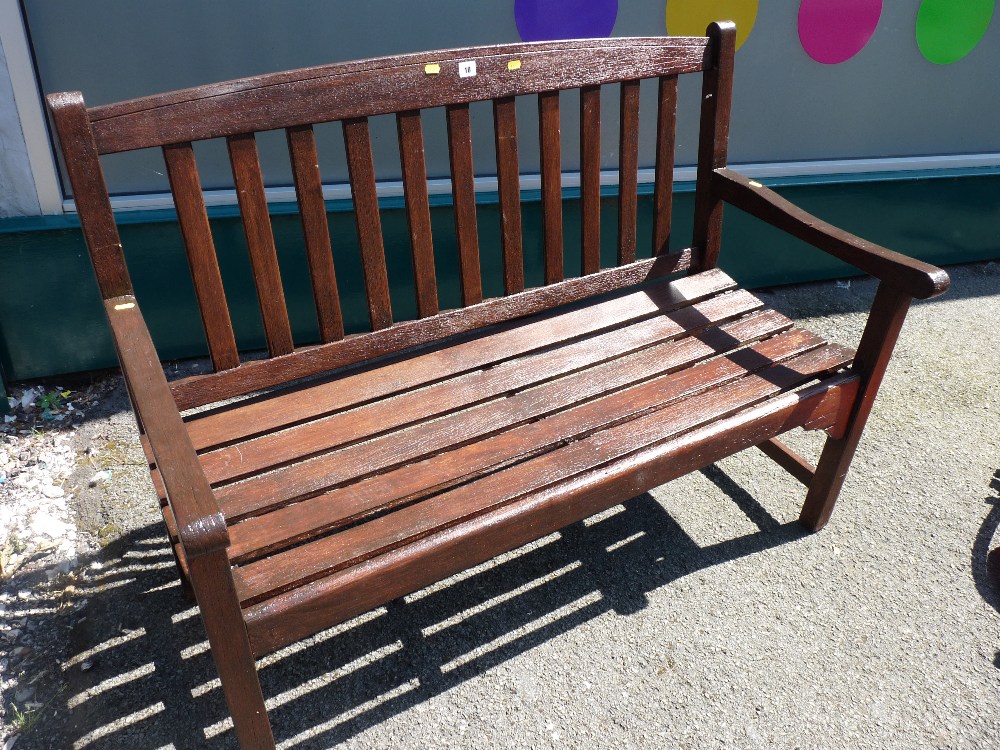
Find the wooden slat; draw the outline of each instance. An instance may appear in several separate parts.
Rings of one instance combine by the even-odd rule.
[[[710,68],[703,73],[693,236],[693,246],[701,252],[696,265],[699,270],[716,267],[721,246],[722,210],[723,204],[713,185],[714,170],[726,166],[728,158],[728,144],[732,95],[732,75],[735,50],[736,29],[732,22],[712,23],[708,31],[712,44],[713,55]]]
[[[133,290],[94,138],[82,96],[79,92],[50,94],[46,98],[65,158],[64,163],[74,194],[74,200],[80,220],[81,228],[94,269],[102,299],[131,294]]]
[[[561,140],[559,98],[559,91],[540,92],[538,99],[543,237],[544,267],[544,283],[549,284],[562,280],[564,276],[563,263],[564,250],[563,241],[561,171]]]
[[[667,356],[672,347],[661,345],[537,387],[502,400],[485,403],[425,424],[419,424],[248,480],[216,489],[216,496],[228,520],[238,519],[367,475],[442,452],[453,446],[484,438],[499,431],[552,413],[578,403],[687,365],[686,347],[678,347],[680,362]],[[653,381],[640,386],[633,394],[618,397],[625,402],[617,408],[608,407],[607,414],[618,414],[624,409],[643,409],[663,385]],[[703,374],[702,368],[693,368],[695,374],[679,375],[688,388],[702,389],[702,384],[692,379]],[[823,342],[807,336],[809,347]],[[752,364],[762,365],[759,355]]]
[[[242,79],[93,108],[89,111],[100,153],[105,153],[314,123],[534,93],[545,90],[563,89],[705,69],[705,38],[650,38],[640,39],[610,39],[549,43],[546,50],[529,44],[476,47],[367,60]],[[459,78],[458,63],[472,59],[478,61],[478,74],[471,78]],[[505,64],[515,58],[523,63],[516,75],[511,75]],[[438,75],[427,75],[425,64],[439,65]]]
[[[482,302],[482,291],[476,211],[470,113],[467,103],[449,106],[446,110],[454,216],[461,282],[462,305],[467,306]]]
[[[538,435],[556,420],[575,429],[593,429],[617,418],[605,406],[599,407],[580,405],[540,422],[532,422],[475,443],[455,449],[451,454],[436,456],[386,472],[258,517],[251,518],[231,528],[230,556],[235,560],[247,559],[275,548],[288,545],[420,496],[444,489],[459,481],[466,481],[514,459],[539,444]],[[696,338],[686,339],[668,350],[668,368],[680,362],[693,363],[787,329],[790,323],[772,310],[700,333]]]
[[[290,353],[294,348],[267,205],[255,138],[253,133],[230,136],[227,140],[233,175],[269,353],[272,357]]]
[[[513,96],[494,100],[493,104],[498,186],[500,210],[505,295],[524,290],[524,279],[520,199],[520,185],[515,101]]]
[[[637,244],[636,234],[637,220],[639,124],[639,105],[640,81],[625,81],[621,84],[620,101],[619,176],[618,227],[618,264],[623,265],[635,261]]]
[[[659,78],[658,87],[656,156],[655,166],[653,236],[653,256],[668,253],[671,231],[673,178],[675,155],[677,96],[677,76],[664,76]]]
[[[462,341],[381,365],[376,371],[348,374],[326,383],[314,384],[306,390],[269,396],[251,402],[193,415],[187,424],[191,439],[199,450],[287,426],[492,364],[501,358],[510,358],[572,337],[600,331],[612,321],[616,326],[699,301],[735,287],[735,281],[717,269],[707,274],[686,277],[670,282],[657,282],[642,290],[623,293],[585,308],[573,307],[492,331],[488,343],[480,339]],[[230,413],[239,410],[238,420]]]
[[[762,303],[747,292],[737,292],[636,324],[634,328],[616,327],[612,331],[553,349],[546,349],[528,356],[501,362],[483,370],[477,370],[347,412],[320,418],[284,432],[269,434],[204,454],[202,464],[211,483],[226,481],[327,451],[344,444],[356,442],[388,430],[424,420],[500,396],[509,396],[516,391],[581,368],[596,365],[634,350],[655,344],[756,309]],[[490,341],[484,341],[485,348],[503,352]],[[232,421],[242,421],[239,414],[232,414]]]
[[[420,110],[411,110],[396,114],[401,167],[411,246],[411,252],[418,317],[425,317],[438,313],[438,302],[424,151]]]
[[[588,86],[580,89],[580,105],[581,237],[581,257],[582,271],[584,275],[596,272],[600,269],[600,154],[601,150],[600,129],[600,86]]]
[[[321,340],[326,343],[344,338],[344,326],[333,259],[328,220],[324,198],[316,145],[312,126],[307,125],[288,129],[286,135],[291,158],[293,176],[300,213]]]
[[[694,470],[797,426],[824,430],[852,401],[858,385],[855,377],[843,373],[796,392],[772,398],[755,407],[639,451],[594,470],[553,485],[370,560],[244,609],[244,614],[253,647],[258,656],[357,615],[574,523]]]
[[[396,324],[387,329],[331,343],[300,349],[287,357],[245,362],[236,370],[193,376],[171,383],[171,390],[180,409],[187,409],[281,385],[294,380],[326,373],[337,368],[434,342],[446,336],[462,334],[481,328],[527,316],[685,270],[689,268],[692,255],[689,248],[674,254],[605,270],[587,277],[569,279],[556,284],[532,289],[512,296],[488,300],[468,308],[444,312],[430,318]]]
[[[343,130],[359,245],[361,250],[363,271],[368,302],[370,323],[373,330],[379,330],[392,324],[392,315],[382,231],[381,226],[368,120],[364,117],[343,121]]]
[[[321,576],[345,568],[472,517],[510,501],[682,433],[723,418],[840,367],[851,358],[841,347],[827,346],[754,374],[749,374],[705,392],[695,405],[687,399],[664,406],[648,415],[631,420],[471,483],[325,538],[299,546],[271,558],[236,568],[233,573],[242,603],[250,604]],[[693,367],[681,374],[693,377]]]
[[[786,470],[795,478],[808,487],[815,474],[815,467],[803,457],[775,438],[757,445],[760,450]]]
[[[217,371],[239,366],[239,357],[210,226],[207,214],[193,149],[189,142],[164,147],[163,151],[169,180],[200,312],[213,365]]]

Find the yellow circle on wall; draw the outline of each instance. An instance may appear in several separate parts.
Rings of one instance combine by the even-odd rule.
[[[740,47],[752,31],[758,11],[758,0],[667,0],[666,9],[666,27],[668,34],[679,36],[704,36],[706,28],[713,21],[731,20],[735,22],[737,29],[736,47]]]

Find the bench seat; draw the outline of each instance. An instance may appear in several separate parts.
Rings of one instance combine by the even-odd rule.
[[[830,428],[851,400],[857,377],[842,373],[854,353],[795,326],[717,269],[671,281],[663,280],[408,351],[378,363],[186,416],[185,424],[230,530],[229,556],[255,653],[263,653],[309,633],[313,622],[296,616],[293,634],[287,611],[321,608],[315,629],[347,618],[539,536],[539,524],[553,530],[614,504],[622,492],[600,493],[600,484],[613,480],[615,465],[644,452],[660,457],[629,492],[637,494],[678,475],[797,426]],[[513,527],[494,547],[463,543],[461,551],[441,556],[439,540],[424,548],[436,558],[432,565],[414,545],[430,536],[474,534],[479,519],[491,513]],[[391,552],[414,568],[410,576],[393,575],[394,587],[363,585]],[[710,452],[693,448],[701,435],[714,435],[725,420],[727,430],[744,423],[746,435]],[[577,503],[591,484],[597,481],[596,494]],[[348,583],[359,589],[347,597],[340,589]],[[517,531],[527,517],[532,528]]]

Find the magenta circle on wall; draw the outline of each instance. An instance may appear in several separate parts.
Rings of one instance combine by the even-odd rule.
[[[798,28],[800,40],[804,50],[812,59],[825,64],[839,64],[851,58],[864,48],[874,33],[879,21],[883,4],[882,0],[802,0],[798,15]]]
[[[618,0],[515,0],[515,21],[519,34],[524,41],[543,41],[561,39],[604,37],[610,36],[614,26],[618,10]]]

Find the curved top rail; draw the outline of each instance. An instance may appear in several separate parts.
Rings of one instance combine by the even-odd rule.
[[[103,154],[280,128],[577,87],[705,70],[711,63],[708,37],[641,37],[493,45],[378,58],[320,66],[217,83],[90,108],[88,112],[99,153]],[[460,74],[459,63],[476,62],[474,75]]]

